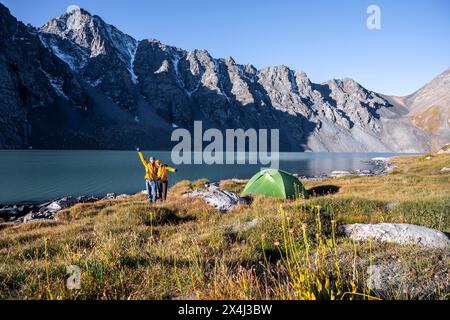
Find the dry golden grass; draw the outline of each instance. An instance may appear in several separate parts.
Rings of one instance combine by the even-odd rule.
[[[36,222],[22,225],[0,224],[0,299],[223,299],[342,299],[359,298],[372,299],[379,294],[366,289],[367,269],[371,264],[391,263],[399,261],[405,266],[405,278],[416,287],[427,286],[426,294],[394,287],[379,296],[400,299],[423,298],[448,298],[448,251],[426,250],[416,247],[406,247],[380,243],[368,244],[355,244],[339,236],[335,229],[339,224],[350,222],[409,222],[450,232],[450,174],[440,172],[441,167],[450,166],[450,155],[433,155],[430,161],[421,156],[397,158],[398,168],[386,177],[347,177],[318,182],[306,182],[306,188],[332,186],[340,192],[303,199],[286,201],[258,196],[253,198],[251,205],[239,207],[227,214],[221,214],[206,205],[200,199],[184,198],[182,194],[203,185],[205,180],[194,182],[184,181],[171,188],[167,202],[153,206],[147,205],[145,195],[139,194],[125,199],[78,205],[59,213],[56,221]],[[78,265],[82,271],[82,290],[67,290],[66,285],[66,269],[67,265]],[[221,187],[236,191],[242,190],[243,183],[230,180],[221,182]]]

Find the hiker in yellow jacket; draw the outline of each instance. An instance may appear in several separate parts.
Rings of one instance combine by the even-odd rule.
[[[145,178],[145,183],[147,192],[148,200],[151,204],[152,203],[156,202],[157,194],[156,181],[157,183],[157,173],[158,169],[156,166],[156,162],[154,158],[150,157],[148,161],[145,159],[140,148],[137,148],[138,153],[141,161],[144,166],[146,171]]]
[[[162,201],[166,201],[167,196],[168,182],[168,176],[167,172],[177,172],[178,170],[169,166],[162,164],[160,160],[156,160],[156,165],[158,169],[157,174],[157,181],[158,193],[161,200]]]

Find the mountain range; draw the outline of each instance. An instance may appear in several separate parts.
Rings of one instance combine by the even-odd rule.
[[[203,121],[203,127],[224,130],[228,128],[280,129],[280,147],[282,151],[403,152],[426,152],[450,142],[450,67],[414,94],[404,97],[388,96],[368,90],[352,79],[334,79],[320,84],[311,82],[304,72],[291,70],[288,66],[277,66],[258,69],[251,65],[239,65],[230,57],[221,60],[213,57],[205,50],[188,51],[150,39],[138,41],[83,9],[74,8],[38,28],[18,22],[4,5],[0,6],[0,149],[129,149],[139,146],[146,149],[169,150],[174,143],[169,140],[174,128],[182,127],[192,130],[195,119]]]

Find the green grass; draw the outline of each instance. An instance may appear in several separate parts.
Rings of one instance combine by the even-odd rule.
[[[306,299],[449,299],[449,250],[429,250],[412,246],[401,246],[384,243],[354,243],[338,234],[338,225],[345,223],[367,223],[390,222],[411,223],[434,228],[446,232],[450,232],[450,174],[439,172],[442,167],[449,166],[450,155],[433,155],[430,161],[421,156],[397,158],[398,168],[385,177],[346,177],[324,181],[304,183],[307,189],[331,184],[339,189],[337,193],[290,201],[254,196],[251,205],[242,205],[227,214],[221,214],[206,205],[199,199],[183,198],[182,194],[205,184],[205,180],[181,182],[172,188],[167,203],[151,207],[146,203],[145,195],[139,194],[125,199],[77,205],[58,214],[57,221],[31,223],[22,225],[0,224],[0,299]],[[400,265],[402,269],[395,284],[382,291],[370,290],[367,286],[370,268],[377,265]],[[70,265],[77,265],[82,269],[81,290],[67,290],[66,285],[66,268]],[[221,187],[237,192],[243,190],[244,184],[238,181],[221,181]],[[245,225],[257,221],[252,228],[233,228]]]

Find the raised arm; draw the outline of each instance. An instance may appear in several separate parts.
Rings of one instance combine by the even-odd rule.
[[[171,172],[177,172],[178,170],[172,167],[165,165],[166,169]]]
[[[147,166],[148,162],[147,161],[144,157],[143,153],[142,152],[138,147],[137,150],[141,161],[144,166]]]

